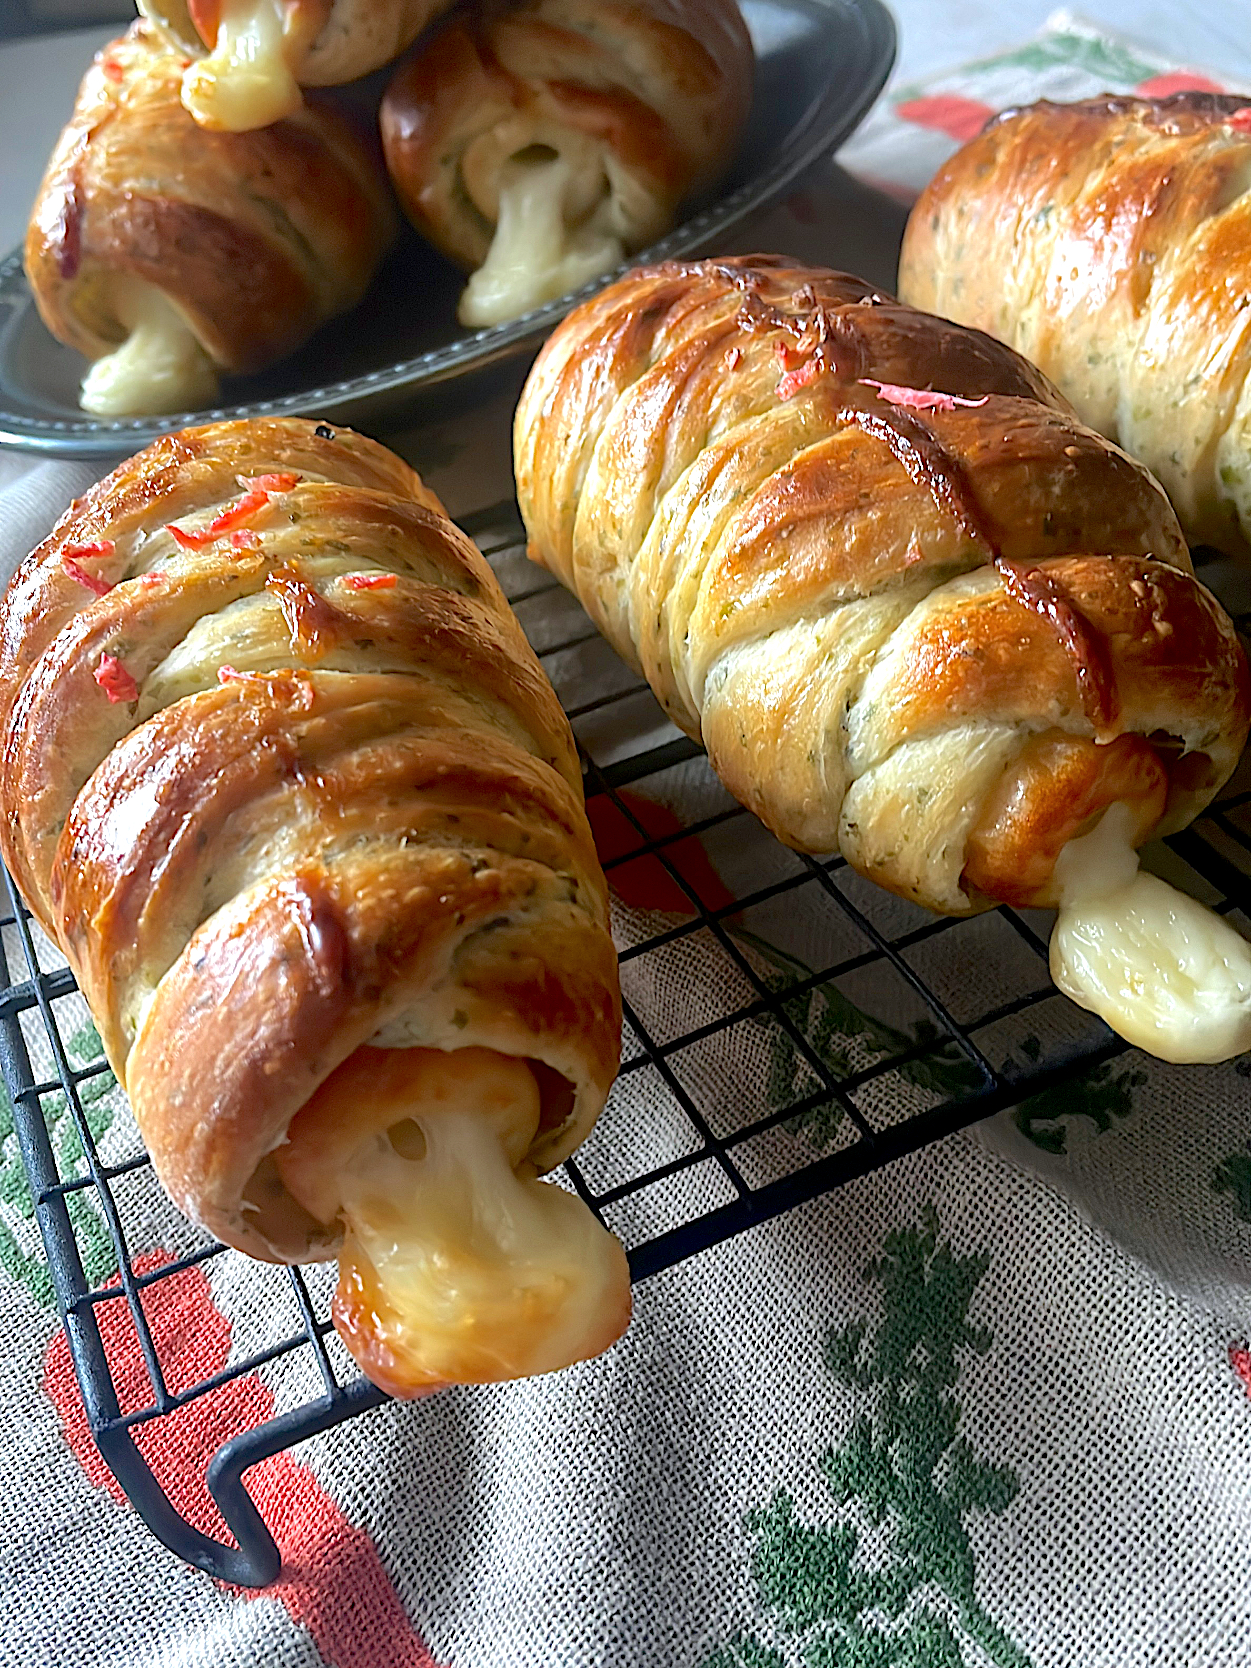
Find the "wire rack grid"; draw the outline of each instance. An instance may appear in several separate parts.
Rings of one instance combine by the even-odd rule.
[[[842,861],[782,852],[748,813],[718,790],[697,747],[668,724],[647,688],[619,661],[561,587],[526,562],[517,510],[510,502],[482,512],[464,523],[496,570],[563,700],[582,750],[589,810],[610,813],[614,836],[604,866],[616,890],[642,864],[666,883],[668,913],[645,915],[620,947],[626,1033],[621,1075],[599,1127],[561,1176],[626,1241],[633,1280],[638,1281],[994,1112],[1055,1089],[1121,1052],[1125,1045],[1090,1015],[1079,1025],[1047,976],[1046,919],[1007,908],[974,919],[980,939],[964,942],[970,921],[937,919],[861,883]],[[52,965],[7,875],[8,912],[0,923],[0,1061],[35,1213],[91,1433],[114,1477],[157,1537],[182,1558],[231,1583],[264,1586],[278,1575],[281,1555],[243,1480],[250,1466],[386,1400],[336,1348],[325,1281],[298,1267],[265,1271],[289,1287],[297,1324],[199,1381],[172,1383],[149,1309],[154,1286],[237,1253],[207,1239],[157,1265],[139,1255],[121,1184],[151,1166],[142,1150],[112,1164],[101,1157],[87,1110],[107,1066],[73,1059],[56,1008],[75,989],[68,968]],[[312,1388],[294,1407],[225,1439],[209,1465],[207,1484],[232,1539],[207,1535],[179,1514],[143,1456],[140,1429],[256,1370],[302,1354]],[[1232,791],[1197,825],[1169,842],[1170,875],[1221,911],[1248,910],[1251,894],[1251,791]],[[744,1036],[767,1039],[786,1080],[752,1106],[729,1107],[691,1060],[715,1061]],[[125,1304],[149,1393],[122,1396],[100,1324],[102,1306]],[[612,1109],[643,1100],[662,1143],[623,1173],[604,1160],[614,1141]],[[839,925],[837,957],[816,968],[777,946],[778,925],[823,914]],[[645,809],[680,777],[702,786],[705,812],[658,830]],[[1251,619],[1251,577],[1215,556],[1202,571],[1244,627]],[[92,1219],[103,1225],[116,1275],[94,1283],[85,1271],[80,1196],[91,1200]],[[692,1005],[661,1022],[649,994],[658,986],[692,985]],[[81,1152],[54,1141],[46,1103],[56,1096]],[[716,885],[688,858],[694,842],[718,855]],[[865,1017],[863,993],[873,982],[890,1021]],[[760,920],[771,921],[771,955],[762,959]],[[35,1073],[34,1043],[54,1072]],[[969,984],[969,949],[985,975]],[[722,874],[742,879],[729,896]]]

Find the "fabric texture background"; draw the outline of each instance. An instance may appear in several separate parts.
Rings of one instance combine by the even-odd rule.
[[[1251,1635],[1251,1130],[1245,1066],[1172,1068],[1131,1055],[643,1282],[631,1331],[605,1358],[544,1379],[387,1406],[256,1467],[248,1481],[285,1554],[282,1579],[260,1594],[227,1588],[168,1555],[124,1501],[92,1445],[57,1318],[7,1106],[0,1106],[0,1402],[5,1440],[0,1448],[0,1668],[49,1663],[96,1668],[756,1668],[1243,1668]],[[751,1002],[743,961],[778,990],[852,951],[853,928],[808,884],[730,919],[731,952],[698,923],[674,878],[646,861],[613,870],[615,929],[622,948],[672,928],[670,943],[624,963],[622,983],[641,1027],[659,1044]],[[1020,51],[890,95],[840,160],[902,201],[988,110],[1035,97],[1212,83],[1062,16]],[[152,1286],[146,1309],[173,1390],[264,1349],[297,1322],[283,1273],[229,1254]],[[201,1527],[221,1532],[202,1474],[219,1441],[317,1392],[310,1361],[287,1356],[142,1429],[139,1444],[178,1507]],[[757,1015],[670,1057],[675,1078],[718,1135],[811,1093],[815,1075],[775,1021]],[[885,259],[901,210],[824,168],[740,242],[868,268]],[[880,965],[786,1005],[812,1049],[848,1073],[915,1036],[924,1012],[898,974]],[[627,1072],[580,1160],[592,1186],[609,1187],[698,1148],[699,1135],[653,1065]],[[455,515],[508,493],[508,398],[483,411],[389,439],[422,470]],[[963,924],[917,951],[916,967],[961,1019],[1038,982],[1037,963],[995,915]],[[675,867],[714,911],[743,890],[794,876],[797,861],[741,816],[673,847]],[[97,469],[0,454],[0,560],[6,576]],[[143,1168],[116,1183],[126,1229],[141,1273],[203,1245]],[[724,1178],[703,1163],[614,1207],[609,1221],[633,1243],[722,1202]],[[738,1153],[748,1181],[763,1181],[855,1138],[836,1111],[783,1122]],[[932,1056],[868,1085],[860,1109],[881,1127],[943,1097],[956,1067],[937,1042]],[[985,1040],[996,1065],[1063,1054],[1089,1021],[1057,997]],[[637,808],[664,823],[718,817],[731,803],[699,760],[641,784]],[[84,1081],[83,1102],[104,1159],[121,1164],[141,1150],[125,1101],[104,1071]],[[123,1303],[105,1303],[99,1317],[125,1408],[152,1398]],[[561,655],[553,673],[567,705],[629,677],[597,641]],[[107,1282],[114,1259],[96,1207],[84,1193],[72,1209],[89,1278]],[[521,612],[540,648],[577,628],[578,607],[558,592]],[[88,1066],[100,1051],[80,997],[57,1003],[74,1065]],[[44,1106],[63,1175],[83,1165],[63,1103]],[[903,931],[911,908],[864,885],[854,899],[880,925]],[[23,1021],[37,1076],[55,1076],[37,1015]],[[308,1272],[319,1301],[330,1291],[334,1265]]]

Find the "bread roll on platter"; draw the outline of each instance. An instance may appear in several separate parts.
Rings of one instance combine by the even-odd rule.
[[[99,54],[82,82],[74,112],[53,153],[32,213],[25,248],[26,271],[41,316],[52,334],[94,361],[80,396],[85,410],[107,417],[193,411],[215,403],[220,372],[251,373],[295,350],[320,324],[359,301],[396,228],[383,173],[350,128],[331,110],[307,107],[283,123],[250,134],[202,133],[179,103],[180,60],[147,24],[138,21],[126,35]]]
[[[386,65],[409,45],[430,19],[446,8],[448,0],[137,0],[138,10],[160,30],[171,47],[190,59],[182,76],[182,99],[189,113],[205,128],[246,132],[294,114],[302,103],[301,86],[331,86],[354,80]]]
[[[990,332],[1028,356],[1055,381],[1087,422],[1145,463],[1168,490],[1189,540],[1251,555],[1251,100],[1203,93],[1182,93],[1158,99],[1111,96],[1069,106],[1046,103],[1003,115],[941,168],[911,213],[900,268],[900,294],[913,304]]]
[[[752,97],[752,46],[735,0],[521,0],[520,4],[470,0],[433,32],[396,71],[382,104],[381,125],[386,159],[401,203],[420,232],[472,275],[459,307],[462,323],[480,327],[514,318],[603,274],[670,228],[681,200],[705,192],[728,166]]]
[[[549,1371],[607,1348],[629,1319],[629,1278],[623,1250],[575,1196],[536,1179],[573,1151],[600,1112],[619,1063],[620,998],[604,883],[583,809],[580,770],[568,724],[488,565],[405,463],[352,431],[296,420],[221,423],[160,438],[77,501],[16,574],[0,607],[3,852],[33,913],[68,956],[165,1188],[185,1213],[237,1249],[269,1261],[340,1257],[335,1325],[366,1374],[393,1394]]]
[[[672,720],[704,745],[722,781],[787,844],[814,853],[840,851],[861,874],[934,910],[959,915],[995,903],[1062,906],[1051,955],[1057,982],[1134,1042],[1170,1059],[1220,1059],[1251,1046],[1251,947],[1215,916],[1138,869],[1135,847],[1196,817],[1236,766],[1251,716],[1247,665],[1230,620],[1196,579],[1167,497],[1143,468],[1074,418],[1064,398],[1027,362],[989,337],[908,308],[856,278],[765,256],[641,268],[573,311],[539,353],[515,414],[515,472],[531,556],[571,587],[620,654],[645,676]]]

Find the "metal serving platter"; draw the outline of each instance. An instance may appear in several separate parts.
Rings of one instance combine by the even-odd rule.
[[[97,420],[80,411],[76,396],[86,362],[51,337],[38,317],[23,273],[20,249],[0,264],[0,445],[70,457],[110,457],[133,451],[159,434],[194,421],[267,415],[316,414],[369,425],[426,414],[482,392],[508,363],[522,364],[571,307],[610,280],[612,274],[506,324],[468,332],[456,322],[455,307],[464,277],[412,233],[405,233],[358,308],[325,326],[300,352],[259,375],[226,380],[224,404],[208,410],[156,418]],[[807,166],[848,139],[880,94],[894,61],[896,29],[881,0],[741,0],[757,53],[755,96],[737,161],[722,195],[628,264],[717,251],[752,215],[775,201]]]

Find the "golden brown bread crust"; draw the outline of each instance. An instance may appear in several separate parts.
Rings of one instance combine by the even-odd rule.
[[[294,14],[287,31],[294,38],[292,70],[303,86],[330,86],[354,80],[384,66],[401,53],[430,21],[446,8],[447,0],[288,0],[289,11]],[[138,10],[155,25],[175,49],[199,56],[210,43],[203,41],[191,16],[188,0],[137,0]],[[221,5],[205,7],[201,0],[200,12],[218,13]]]
[[[1110,803],[1127,802],[1136,814],[1130,840],[1135,847],[1148,839],[1166,811],[1170,776],[1157,750],[1141,736],[1124,733],[1104,746],[1082,738],[1045,732],[1033,738],[984,802],[966,845],[965,886],[1008,904],[1026,905],[1046,890],[1061,848]]]
[[[94,360],[115,348],[128,334],[109,287],[117,280],[139,280],[167,294],[215,365],[231,372],[252,372],[296,349],[323,321],[358,302],[395,231],[394,217],[379,170],[347,125],[329,109],[309,107],[290,119],[249,133],[207,132],[197,127],[178,100],[183,59],[163,47],[151,27],[138,21],[124,37],[101,52],[83,79],[74,112],[53,153],[32,214],[25,249],[26,271],[42,318],[54,335]]]
[[[572,140],[585,139],[605,156],[611,185],[625,179],[638,229],[626,247],[637,248],[666,230],[682,197],[707,189],[728,164],[752,94],[752,48],[735,0],[528,0],[509,6],[479,0],[460,7],[421,43],[396,72],[382,104],[381,125],[387,163],[403,207],[420,231],[466,270],[478,267],[486,257],[497,213],[500,172],[511,155],[537,143],[560,151]]]
[[[703,742],[722,780],[786,842],[813,851],[837,850],[880,883],[938,909],[960,913],[982,900],[963,881],[966,843],[987,804],[1041,734],[1106,746],[1127,733],[1148,737],[1171,775],[1162,829],[1190,820],[1234,769],[1251,715],[1246,663],[1230,621],[1194,577],[1166,496],[1144,470],[1072,417],[1063,399],[1027,362],[987,337],[905,307],[858,280],[769,256],[639,269],[575,311],[543,348],[521,398],[515,425],[515,473],[532,556],[569,584],[621,654],[642,670],[675,722]],[[975,403],[922,411],[889,402],[871,383],[937,390]],[[1125,785],[1086,760],[1067,799],[1051,794],[1052,824],[1079,793],[1098,811],[1096,784]],[[1013,861],[1033,861],[1040,828],[1022,809]]]
[[[1168,490],[1189,540],[1251,553],[1251,101],[1235,96],[1183,93],[1160,99],[1109,97],[1072,105],[1043,103],[999,117],[940,169],[912,211],[902,251],[899,293],[914,305],[989,331],[1037,362],[1073,402],[1080,417],[1149,466]]]
[[[293,420],[219,424],[163,438],[90,490],[16,574],[0,611],[0,781],[4,854],[36,916],[65,948],[164,1184],[180,1207],[228,1242],[263,1258],[331,1255],[339,1226],[317,1223],[285,1193],[267,1161],[297,1111],[332,1070],[368,1041],[448,1050],[478,1045],[538,1063],[545,1112],[529,1156],[543,1170],[567,1156],[596,1118],[616,1071],[621,1013],[605,886],[582,806],[580,772],[568,724],[487,564],[406,464],[353,432]],[[260,476],[267,496],[217,536],[184,548]],[[134,681],[106,693],[108,656]]]

